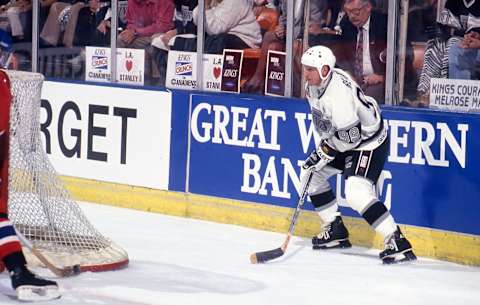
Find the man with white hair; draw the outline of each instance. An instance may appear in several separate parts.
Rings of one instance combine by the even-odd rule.
[[[387,264],[416,259],[410,243],[403,235],[389,211],[376,195],[375,186],[383,167],[388,154],[389,141],[387,127],[384,123],[377,102],[372,98],[365,95],[357,83],[343,70],[335,68],[336,58],[330,49],[324,46],[314,46],[304,53],[301,60],[303,66],[306,83],[306,93],[311,109],[313,122],[320,137],[320,143],[303,164],[303,169],[316,168],[309,189],[309,195],[314,206],[323,223],[321,232],[312,239],[313,249],[347,248],[351,246],[348,237],[348,232],[341,218],[337,202],[328,182],[330,177],[340,172],[345,179],[345,198],[350,207],[360,213],[373,229],[385,238],[385,249],[378,256]]]

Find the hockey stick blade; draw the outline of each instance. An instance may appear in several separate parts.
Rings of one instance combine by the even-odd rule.
[[[260,252],[255,253],[250,256],[250,260],[252,264],[264,263],[282,256],[285,252],[281,247],[275,249],[266,251]]]
[[[250,256],[250,260],[251,264],[264,263],[282,256],[286,251],[290,240],[294,231],[295,225],[304,202],[315,168],[314,166],[308,170],[306,174],[303,178],[300,196],[295,210],[291,220],[289,229],[285,240],[281,247],[272,250],[260,252],[255,253]]]

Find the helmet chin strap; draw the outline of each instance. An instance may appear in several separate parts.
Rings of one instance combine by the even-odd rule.
[[[329,66],[329,71],[326,76],[323,76],[322,71],[323,67],[326,67],[324,66],[326,65],[322,66],[322,68],[318,68],[319,75],[321,80],[322,80],[322,83],[326,80],[328,79],[332,72],[332,68],[331,70]]]
[[[315,86],[309,86],[311,97],[315,97],[318,98],[322,96],[327,87],[330,82],[332,73],[331,69],[325,78],[323,78],[320,72],[320,77],[322,80],[322,81],[319,85]]]

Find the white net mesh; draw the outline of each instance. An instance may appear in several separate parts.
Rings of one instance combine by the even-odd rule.
[[[40,98],[43,79],[42,74],[16,71],[7,71],[11,84],[13,97],[11,111],[10,132],[9,217],[17,229],[21,232],[40,250],[58,264],[69,265],[80,264],[82,271],[96,271],[116,269],[128,264],[128,256],[125,251],[103,236],[95,229],[84,215],[76,202],[72,200],[69,194],[58,177],[41,145],[40,134]],[[29,264],[33,258],[28,255]]]

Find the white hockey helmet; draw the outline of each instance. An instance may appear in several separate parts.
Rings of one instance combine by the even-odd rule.
[[[317,68],[321,79],[324,80],[329,76],[334,67],[336,62],[336,58],[332,51],[327,47],[319,45],[309,48],[302,56],[301,61],[302,65],[313,67]],[[330,72],[324,78],[322,75],[321,70],[323,66],[327,66],[330,68]]]

